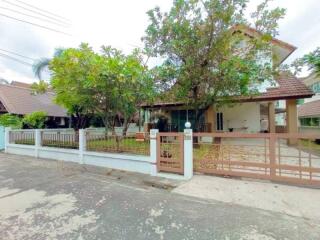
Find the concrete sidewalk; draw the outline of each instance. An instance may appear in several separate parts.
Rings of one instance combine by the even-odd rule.
[[[320,189],[314,189],[277,184],[266,182],[260,182],[256,180],[246,180],[232,179],[220,177],[200,175],[195,175],[193,179],[181,185],[172,191],[173,192],[189,196],[192,196],[205,199],[209,199],[223,202],[245,206],[282,213],[294,216],[317,220],[320,221]]]

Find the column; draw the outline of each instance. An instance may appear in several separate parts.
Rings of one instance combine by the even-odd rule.
[[[193,144],[192,129],[185,129],[184,132],[184,175],[185,179],[191,179],[193,176]]]
[[[39,156],[39,148],[40,148],[42,144],[41,135],[41,130],[39,129],[35,129],[34,136],[35,134],[35,157],[38,158]]]
[[[9,143],[10,139],[9,136],[10,138],[10,133],[11,127],[6,127],[5,130],[5,153],[9,152],[7,150],[7,149],[10,142]]]
[[[290,134],[298,133],[298,121],[297,110],[296,99],[290,99],[286,100],[286,114],[287,114],[286,118],[287,128],[287,132]],[[297,139],[289,139],[288,142],[288,144],[295,144],[297,143]]]
[[[214,132],[215,130],[215,112],[214,107],[212,104],[206,111],[206,123],[210,124],[211,125],[209,131],[210,132]]]
[[[84,164],[84,156],[83,158],[84,153],[86,150],[86,133],[84,129],[80,129],[79,132],[79,152],[80,164]]]
[[[151,129],[150,132],[150,150],[151,166],[151,170],[150,175],[155,176],[156,176],[158,171],[157,168],[157,151],[160,151],[157,148],[157,135],[159,131],[158,129]]]
[[[269,126],[269,133],[275,133],[276,129],[275,128],[275,109],[274,102],[269,102],[268,105],[268,110],[269,114],[268,112],[269,120],[268,118]]]

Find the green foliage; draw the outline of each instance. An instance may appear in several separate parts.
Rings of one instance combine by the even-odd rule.
[[[54,58],[50,64],[50,69],[52,73],[51,86],[56,94],[55,101],[67,109],[69,113],[81,117],[94,114],[98,114],[103,120],[106,127],[112,127],[116,116],[120,113],[125,119],[125,124],[130,122],[137,110],[137,106],[141,103],[150,99],[153,95],[153,82],[147,67],[143,65],[141,53],[136,50],[131,54],[127,56],[120,51],[110,47],[102,47],[102,54],[95,53],[87,44],[81,44],[79,48],[71,48],[64,50],[62,54]]]
[[[244,14],[247,9],[248,0],[235,0],[231,1],[215,0],[178,0],[173,2],[173,5],[169,12],[162,13],[158,7],[148,12],[150,22],[144,38],[145,50],[151,57],[160,57],[165,59],[162,65],[152,71],[161,90],[171,89],[171,97],[166,93],[165,98],[172,97],[176,100],[186,102],[196,109],[205,108],[223,97],[227,98],[236,95],[249,95],[257,93],[257,87],[263,80],[272,80],[273,70],[271,64],[256,61],[261,54],[271,54],[270,44],[271,38],[277,34],[278,20],[283,17],[285,10],[278,8],[270,10],[268,6],[269,0],[263,1],[251,15],[254,25],[258,32],[250,30],[254,37],[250,38],[245,33],[247,29],[245,25],[250,25]]]
[[[32,68],[35,75],[39,80],[42,80],[42,73],[49,67],[50,61],[53,59],[47,58],[44,58],[40,59],[33,64]],[[61,55],[64,50],[63,48],[57,48],[54,53],[54,57]]]
[[[306,66],[313,72],[315,72],[319,77],[320,75],[320,47],[319,47],[315,50],[305,55],[301,58],[296,59],[291,65],[291,69],[294,69],[294,73],[296,74],[300,72],[301,72],[303,67]]]
[[[33,83],[31,86],[33,96],[34,95],[39,94],[43,94],[47,92],[49,88],[50,84],[43,80],[39,80],[39,82],[37,83]]]
[[[47,114],[46,112],[38,111],[36,112],[35,112],[25,115],[22,121],[23,121],[23,124],[29,128],[34,129],[41,129],[45,127],[45,122],[47,118]]]
[[[0,115],[0,125],[4,126],[5,127],[17,128],[16,129],[22,128],[22,120],[19,116],[7,113],[6,114]]]

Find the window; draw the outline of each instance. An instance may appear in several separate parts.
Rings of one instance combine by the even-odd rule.
[[[320,126],[320,118],[301,118],[300,120],[301,126]]]
[[[223,113],[219,112],[216,114],[216,116],[217,130],[220,131],[224,130],[223,129]]]
[[[304,99],[298,99],[297,102],[298,105],[300,105],[304,104]]]
[[[320,82],[317,82],[313,84],[312,83],[311,87],[314,93],[320,93]]]

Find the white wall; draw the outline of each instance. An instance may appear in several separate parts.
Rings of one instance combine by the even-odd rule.
[[[299,127],[299,131],[300,133],[315,134],[320,134],[320,127],[312,127],[304,126],[302,127],[303,126]]]
[[[81,159],[79,150],[69,149],[65,149],[46,147],[38,147],[38,157],[40,158],[56,160],[72,162],[91,165],[121,170],[155,175],[154,174],[156,171],[156,159],[152,159],[151,156],[139,156],[120,154],[99,153],[93,152],[83,152],[83,159]],[[34,146],[23,145],[13,144],[8,144],[7,147],[6,153],[36,157],[36,147]]]
[[[234,131],[247,132],[249,133],[260,132],[260,104],[258,103],[245,103],[241,104],[237,104],[231,107],[229,106],[224,106],[220,109],[216,111],[219,112],[223,112],[224,124],[224,131],[229,131],[228,128],[234,128]],[[245,127],[249,128],[246,130],[242,128],[247,128]]]

